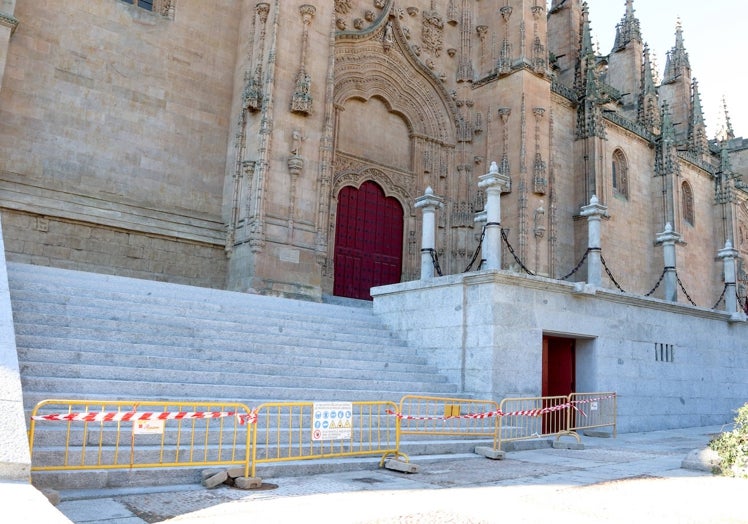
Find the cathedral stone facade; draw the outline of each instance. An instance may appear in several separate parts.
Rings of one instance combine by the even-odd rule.
[[[436,254],[443,274],[466,272],[481,240],[481,226],[474,221],[486,202],[478,181],[494,160],[510,182],[502,197],[503,267],[558,279],[570,274],[587,250],[587,225],[579,210],[595,196],[607,210],[602,227],[602,252],[606,265],[605,286],[663,299],[664,288],[655,286],[666,268],[660,239],[670,224],[676,244],[677,300],[711,308],[724,288],[720,251],[729,240],[738,252],[739,296],[745,298],[748,251],[748,194],[740,176],[748,173],[748,141],[735,137],[727,116],[718,137],[707,136],[696,73],[691,71],[682,28],[678,27],[663,71],[654,70],[632,1],[621,1],[622,18],[615,30],[615,46],[604,56],[592,45],[590,10],[579,0],[373,0],[215,0],[119,0],[47,2],[4,0],[0,2],[0,208],[8,260],[110,273],[220,288],[320,300],[325,294],[369,299],[369,287],[418,279],[421,265],[421,222],[415,200],[429,188],[445,201],[436,218]]]

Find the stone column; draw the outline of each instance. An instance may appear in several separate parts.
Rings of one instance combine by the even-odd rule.
[[[678,233],[674,232],[671,223],[666,223],[665,231],[657,235],[657,243],[663,244],[663,251],[665,270],[664,280],[665,288],[665,300],[673,302],[677,302],[677,285],[676,262],[676,257],[675,244],[681,237]]]
[[[729,313],[734,314],[737,310],[736,277],[736,266],[735,261],[738,255],[738,251],[734,249],[731,240],[728,239],[723,249],[718,252],[718,257],[723,260],[724,268],[724,281],[726,286],[725,293],[725,310]]]
[[[484,242],[484,250],[486,261],[486,269],[501,269],[501,211],[500,207],[501,203],[500,198],[501,194],[509,185],[509,176],[499,173],[497,162],[492,162],[489,173],[479,178],[479,188],[486,190],[486,203],[485,207],[486,215],[486,228]]]
[[[483,229],[487,221],[487,215],[486,210],[475,213],[474,223],[478,225],[480,231],[483,235]],[[482,266],[486,260],[487,256],[485,237],[481,243],[481,261],[477,269],[481,269]]]
[[[435,231],[436,227],[435,214],[436,209],[443,207],[443,199],[435,195],[431,187],[427,187],[424,195],[416,199],[415,208],[421,208],[423,217],[422,224],[421,263],[421,280],[429,279],[434,277],[434,267],[432,255],[435,249]]]
[[[600,204],[595,194],[590,198],[590,204],[581,208],[581,216],[587,217],[588,223],[588,247],[589,251],[587,261],[587,283],[597,287],[602,287],[601,239],[601,220],[603,216],[607,216],[607,207]]]

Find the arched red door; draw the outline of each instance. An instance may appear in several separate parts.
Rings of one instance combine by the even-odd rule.
[[[370,287],[400,282],[401,277],[403,234],[403,210],[397,199],[385,197],[383,190],[375,182],[367,181],[358,189],[348,186],[343,188],[339,193],[337,207],[334,264],[334,295],[351,298],[371,300]]]

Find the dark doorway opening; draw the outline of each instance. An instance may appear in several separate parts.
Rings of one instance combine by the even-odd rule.
[[[542,370],[542,397],[550,397],[567,396],[575,391],[576,373],[575,375],[576,361],[575,340],[567,338],[544,336],[543,341]],[[543,417],[543,433],[552,433],[568,430],[567,409],[556,412],[551,412]],[[551,405],[555,402],[551,401]]]

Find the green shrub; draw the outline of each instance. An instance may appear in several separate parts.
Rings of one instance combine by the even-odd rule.
[[[727,432],[723,432],[709,443],[709,447],[713,450],[717,452],[721,459],[721,463],[720,468],[723,475],[732,476],[748,477],[748,403],[737,410],[737,415],[734,420],[734,430]]]

